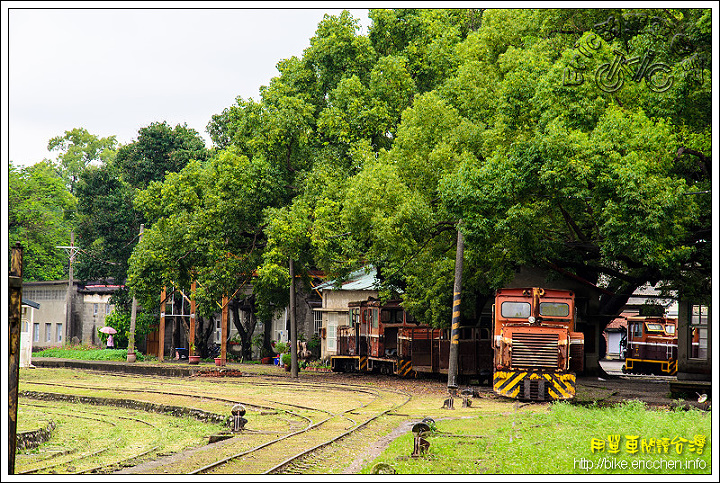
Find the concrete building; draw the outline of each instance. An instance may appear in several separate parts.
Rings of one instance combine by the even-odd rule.
[[[96,329],[105,326],[105,317],[115,308],[110,302],[111,294],[121,287],[114,285],[107,285],[92,283],[85,284],[75,281],[71,289],[71,318],[67,318],[68,280],[23,282],[23,296],[39,304],[33,315],[32,346],[36,349],[61,346],[72,341],[93,345],[99,345]]]

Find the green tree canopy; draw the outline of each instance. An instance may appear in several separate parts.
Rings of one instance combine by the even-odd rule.
[[[83,251],[77,260],[76,276],[81,279],[90,280],[112,279],[117,283],[123,284],[127,278],[128,261],[135,245],[142,219],[140,214],[133,209],[134,190],[121,180],[114,166],[111,162],[97,166],[88,166],[82,173],[77,184],[76,192],[78,200],[76,225],[77,243]]]
[[[144,189],[151,181],[161,181],[167,172],[178,172],[193,159],[204,160],[209,156],[203,138],[193,129],[189,128],[185,125],[178,125],[173,128],[165,122],[156,122],[142,128],[138,132],[138,138],[133,142],[120,148],[117,153],[115,162],[123,180],[135,188]]]
[[[8,173],[8,239],[10,246],[20,243],[23,247],[23,279],[30,281],[58,280],[67,277],[68,254],[56,247],[69,245],[72,220],[76,207],[77,200],[67,189],[64,181],[57,173],[51,162],[44,161],[22,169],[10,163]]]
[[[115,136],[101,138],[90,133],[85,128],[76,128],[65,132],[64,136],[58,136],[51,139],[48,144],[48,151],[59,151],[58,159],[59,169],[72,194],[81,174],[88,165],[93,162],[105,162],[114,157],[117,147]]]

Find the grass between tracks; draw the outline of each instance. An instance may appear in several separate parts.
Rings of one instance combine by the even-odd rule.
[[[40,401],[21,398],[18,413],[18,427],[31,428],[38,421],[45,423],[51,419],[56,424],[50,441],[36,448],[17,451],[16,469],[18,473],[30,470],[48,467],[38,473],[70,473],[108,464],[131,457],[155,447],[154,455],[175,453],[189,447],[203,445],[210,434],[224,429],[220,425],[204,423],[188,417],[177,417],[123,408],[53,401]],[[79,456],[91,454],[104,449],[99,455],[78,460]]]
[[[518,404],[493,397],[474,399],[471,408],[440,409],[443,397],[435,393],[414,394],[411,401],[363,430],[321,451],[307,474],[340,474],[361,456],[365,461],[358,471],[368,475],[380,463],[400,474],[654,474],[711,474],[711,412],[652,409],[637,401],[614,407],[580,406],[566,403],[544,404]],[[283,383],[283,379],[264,380],[250,377],[224,381],[195,378],[160,378],[111,375],[64,369],[23,369],[20,374],[21,390],[40,390],[102,396],[130,397],[121,389],[137,387],[175,392],[202,393],[207,397],[201,400],[153,393],[137,394],[131,397],[157,403],[189,404],[211,412],[225,413],[229,405],[211,398],[216,397],[237,398],[249,402],[276,401],[309,405],[336,413],[353,398],[352,407],[367,402],[366,395],[353,395],[322,388],[321,383],[302,388]],[[405,433],[375,454],[365,455],[364,451],[405,421],[418,421],[428,416],[435,420],[436,431],[427,437],[431,447],[425,456],[413,458],[413,433]],[[256,410],[248,413],[250,429],[275,431],[301,424],[299,420],[272,411]],[[50,385],[43,389],[29,382],[50,384],[62,380],[73,384],[72,390]],[[183,473],[177,460],[171,467],[157,468],[157,472]],[[355,383],[375,390],[375,386],[358,378]],[[199,461],[184,460],[190,469],[198,466]],[[167,440],[181,439],[181,434],[169,433]],[[108,389],[83,389],[99,384]],[[239,451],[227,445],[226,451]],[[21,417],[19,424],[27,428]]]
[[[684,411],[651,410],[637,400],[612,408],[582,407],[560,402],[548,405],[546,410],[526,410],[526,406],[515,411],[513,404],[504,412],[487,412],[469,419],[435,421],[435,430],[426,437],[431,446],[423,456],[413,458],[414,434],[407,433],[393,442],[382,455],[363,468],[363,474],[386,471],[402,474],[628,474],[711,474],[711,453],[710,449],[711,421],[710,413],[696,410]]]

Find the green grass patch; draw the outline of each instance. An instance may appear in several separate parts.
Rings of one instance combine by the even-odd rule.
[[[373,466],[382,463],[389,465],[399,474],[617,474],[711,474],[711,413],[696,410],[678,411],[648,409],[644,403],[631,401],[622,405],[608,408],[578,406],[566,403],[554,403],[545,411],[511,410],[505,413],[480,415],[471,419],[436,421],[437,431],[427,437],[430,447],[425,456],[412,458],[414,434],[409,433],[395,440],[383,454],[362,470],[364,474],[372,473]]]
[[[75,347],[51,348],[33,353],[33,357],[49,357],[80,360],[117,361],[127,361],[127,349],[100,349],[88,346],[73,346]],[[135,351],[137,361],[144,361],[147,359],[142,353]]]

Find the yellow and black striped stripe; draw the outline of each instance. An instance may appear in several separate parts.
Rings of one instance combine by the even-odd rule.
[[[401,359],[397,361],[396,370],[396,374],[402,377],[412,377],[416,371],[413,370],[412,363],[410,359]]]
[[[524,388],[526,380],[537,383],[540,379],[543,379],[543,385],[550,399],[572,399],[575,395],[575,384],[576,378],[574,373],[544,373],[528,371],[514,370],[506,370],[502,371],[495,371],[493,381],[493,388],[496,393],[511,398],[525,398]]]

